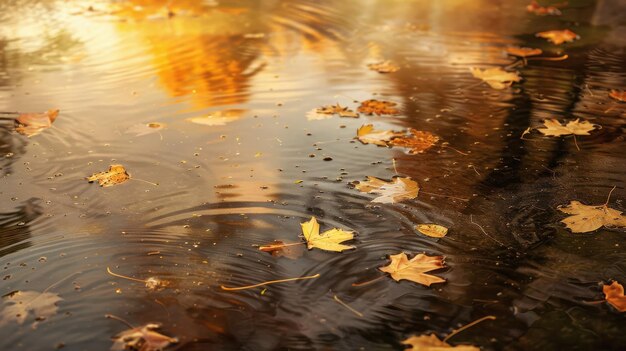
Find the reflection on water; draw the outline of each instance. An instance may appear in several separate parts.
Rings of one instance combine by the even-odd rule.
[[[51,128],[29,139],[14,132],[11,120],[0,121],[0,191],[6,200],[0,214],[0,254],[3,273],[2,295],[15,290],[42,291],[51,286],[62,298],[58,314],[39,324],[37,331],[17,324],[2,327],[0,348],[31,350],[59,346],[72,350],[109,349],[111,337],[127,327],[102,316],[112,313],[138,326],[150,322],[163,322],[163,332],[180,338],[179,350],[397,350],[409,335],[435,332],[440,336],[484,316],[495,315],[497,322],[484,322],[449,340],[495,350],[620,349],[626,340],[620,330],[624,318],[604,304],[587,303],[602,299],[601,282],[626,281],[623,233],[611,229],[577,236],[562,228],[557,206],[573,200],[602,204],[613,185],[612,206],[624,210],[624,104],[608,98],[607,91],[626,88],[626,56],[620,36],[625,24],[609,10],[623,8],[623,1],[572,0],[560,17],[527,14],[525,1],[312,1],[302,0],[250,1],[134,0],[106,1],[13,0],[0,3],[0,111],[43,111],[58,107],[62,112]],[[262,252],[257,247],[275,242],[298,243],[301,223],[316,215],[324,229],[335,227],[356,232],[355,250],[338,253],[302,249],[291,257]],[[389,255],[400,252],[445,255],[447,268],[436,273],[448,282],[431,288],[385,278],[357,288],[351,284],[379,278]],[[524,80],[510,89],[494,90],[473,78],[469,67],[489,68],[514,64],[503,52],[508,45],[541,48],[548,57],[568,55],[563,61],[531,61],[518,68]],[[379,129],[417,129],[437,134],[442,142],[422,154],[409,155],[401,149],[364,145],[354,140],[356,129],[369,122]],[[422,191],[417,199],[394,205],[371,204],[371,196],[356,191],[349,184],[369,176],[389,179],[397,174],[419,181]],[[355,110],[359,101],[373,98],[397,102],[400,115],[307,120],[307,113],[318,106],[337,104]],[[603,128],[583,138],[547,138],[536,133],[520,138],[526,128],[537,128],[545,118],[590,120]],[[106,189],[87,182],[84,178],[113,164],[123,164],[134,180]],[[534,36],[537,31],[572,28],[582,39],[558,47]],[[320,278],[240,291],[224,291],[219,288],[315,274]],[[451,228],[446,238],[435,239],[419,235],[413,228],[417,223],[436,223]],[[383,74],[368,69],[366,65],[384,60],[398,64],[398,72]],[[145,280],[151,277],[171,282],[166,289],[146,290]],[[334,295],[363,316],[337,303]],[[109,275],[106,268],[134,280]],[[149,123],[163,127],[147,131]]]

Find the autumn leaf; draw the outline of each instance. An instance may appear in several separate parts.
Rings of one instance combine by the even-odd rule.
[[[609,304],[610,304],[620,312],[626,312],[626,297],[624,294],[624,287],[616,281],[613,281],[611,285],[603,285],[603,291],[605,295],[605,298]]]
[[[159,132],[165,128],[167,124],[156,122],[151,122],[149,123],[143,123],[134,125],[127,129],[126,133],[133,134],[136,136],[142,136],[150,134]]]
[[[398,66],[392,62],[388,60],[387,60],[379,62],[366,65],[369,68],[380,73],[391,73],[395,72],[399,70]]]
[[[615,90],[611,90],[611,91],[609,94],[610,97],[617,100],[621,102],[626,102],[626,91],[620,91],[622,92]]]
[[[523,47],[507,47],[505,52],[509,55],[523,58],[540,55],[542,54],[542,49]]]
[[[413,258],[410,261],[404,252],[390,256],[391,262],[388,266],[380,267],[379,270],[390,274],[393,279],[397,281],[403,280],[408,280],[427,286],[436,283],[441,283],[445,282],[445,279],[432,275],[426,274],[428,272],[439,269],[444,267],[443,256],[428,256],[424,254],[418,254]]]
[[[247,110],[239,109],[226,109],[228,110],[216,111],[212,112],[207,115],[200,117],[196,117],[187,119],[187,121],[198,124],[209,126],[221,126],[239,119],[243,114]]]
[[[619,211],[608,207],[608,202],[602,205],[596,206],[585,205],[577,201],[571,201],[569,205],[556,207],[562,212],[572,215],[560,221],[574,233],[584,233],[594,231],[604,226],[609,228],[616,227],[626,227],[626,217]]]
[[[574,135],[590,135],[589,133],[597,127],[597,125],[584,121],[580,122],[580,120],[571,121],[564,125],[560,124],[559,120],[553,119],[546,119],[544,123],[545,128],[537,128],[538,131],[547,136],[560,136],[573,134]]]
[[[408,178],[396,177],[391,183],[375,177],[367,176],[368,180],[363,182],[359,182],[355,184],[355,188],[362,192],[381,195],[370,202],[378,203],[393,203],[416,198],[420,189],[418,183]]]
[[[57,117],[58,117],[59,111],[58,109],[51,109],[43,113],[23,113],[18,116],[15,121],[15,130],[19,133],[26,136],[30,137],[41,133],[45,129],[50,128]]]
[[[294,243],[285,243],[279,240],[275,240],[272,244],[264,245],[259,247],[259,250],[265,252],[269,253],[273,256],[278,257],[286,257],[292,259],[298,258],[302,255],[304,251],[304,247],[302,242]]]
[[[421,153],[431,147],[439,141],[439,137],[429,132],[419,131],[409,127],[409,132],[413,135],[399,137],[392,139],[389,143],[389,145],[402,147],[409,148],[409,153],[414,154]]]
[[[309,120],[319,119],[323,119],[328,118],[323,116],[318,118],[314,115],[322,115],[331,116],[335,114],[339,115],[341,117],[346,117],[357,118],[359,117],[358,113],[357,113],[352,110],[342,106],[338,104],[324,106],[317,108],[308,115]]]
[[[571,42],[575,40],[581,38],[577,34],[567,29],[563,30],[555,30],[547,31],[536,33],[536,36],[546,39],[556,45],[559,45],[565,42]]]
[[[396,115],[400,113],[398,109],[393,106],[398,105],[394,102],[381,100],[370,99],[361,102],[361,104],[358,108],[358,112],[360,112],[369,115],[375,114],[378,115]]]
[[[113,337],[114,343],[110,349],[114,351],[134,350],[141,351],[161,351],[170,345],[178,342],[178,338],[172,338],[154,331],[160,328],[160,324],[149,323],[143,326],[129,329],[120,333]]]
[[[110,166],[108,171],[96,173],[91,176],[86,178],[89,182],[97,181],[101,187],[107,187],[123,183],[131,178],[122,165],[116,164]]]
[[[320,227],[315,217],[312,217],[310,221],[301,223],[302,228],[302,232],[307,243],[307,247],[309,250],[313,248],[318,248],[323,250],[340,252],[346,250],[354,248],[353,246],[343,245],[342,242],[353,239],[354,234],[350,231],[346,231],[336,228],[327,231],[320,234]]]
[[[561,15],[561,11],[555,6],[545,6],[545,7],[538,4],[536,0],[532,0],[531,2],[526,8],[528,12],[543,16],[548,15]]]
[[[400,343],[411,346],[412,347],[404,351],[443,351],[447,350],[464,351],[480,351],[479,347],[468,345],[461,345],[453,346],[441,340],[434,334],[429,335],[411,336],[405,340]]]
[[[493,88],[499,90],[504,89],[511,86],[514,82],[518,82],[522,79],[516,71],[512,72],[508,72],[498,67],[483,70],[473,67],[469,69],[474,77],[482,80]]]
[[[440,238],[446,236],[447,232],[448,232],[448,228],[445,227],[440,225],[434,224],[418,224],[415,228],[421,233],[427,236],[432,237]]]
[[[396,137],[403,136],[405,133],[388,130],[375,130],[372,124],[368,124],[360,127],[357,131],[357,139],[364,144],[373,144],[381,146],[388,146],[387,142]]]
[[[23,291],[17,291],[4,296],[4,307],[0,314],[0,327],[11,322],[15,322],[22,325],[31,312],[35,316],[34,328],[38,322],[52,316],[57,313],[58,309],[57,302],[64,300],[58,294],[49,292]]]

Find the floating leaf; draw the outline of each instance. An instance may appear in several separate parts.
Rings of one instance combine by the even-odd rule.
[[[35,321],[33,327],[40,321],[52,316],[57,313],[58,309],[56,303],[62,300],[64,300],[55,293],[47,292],[42,293],[34,291],[17,291],[4,296],[4,307],[0,314],[0,326],[13,322],[23,324],[25,320],[31,312],[35,316]]]
[[[626,312],[626,297],[624,294],[624,287],[616,281],[613,281],[611,285],[603,285],[603,291],[605,295],[605,298],[609,304],[610,304],[620,312]]]
[[[507,47],[506,49],[506,53],[512,56],[520,57],[523,58],[540,55],[542,54],[542,50],[537,48],[519,47]]]
[[[359,117],[358,113],[357,113],[352,110],[342,106],[338,104],[332,105],[323,106],[314,110],[314,112],[309,114],[309,119],[325,119],[323,118],[314,118],[313,115],[324,115],[331,116],[335,114],[339,115],[341,117],[346,117],[357,118]]]
[[[626,91],[620,91],[622,92],[615,90],[611,90],[611,91],[609,94],[610,97],[617,100],[621,102],[626,102]]]
[[[400,113],[398,109],[394,107],[397,103],[389,101],[370,99],[362,102],[357,111],[369,115],[375,114],[378,115],[396,115]]]
[[[395,72],[399,70],[398,66],[392,62],[388,60],[387,60],[379,62],[366,65],[369,68],[380,73],[391,73]]]
[[[317,248],[324,250],[340,252],[346,250],[354,248],[353,246],[343,245],[342,242],[353,239],[354,234],[350,231],[346,231],[336,228],[327,231],[320,234],[320,227],[315,217],[312,217],[310,221],[301,223],[302,228],[302,232],[307,243],[308,249]]]
[[[561,11],[555,6],[542,6],[538,4],[536,0],[532,0],[530,4],[526,7],[527,11],[535,14],[544,16],[547,15],[561,15]]]
[[[166,124],[157,122],[151,122],[149,123],[143,123],[134,125],[130,127],[126,130],[126,133],[133,134],[136,136],[142,136],[158,132],[166,128]]]
[[[57,117],[58,117],[59,111],[58,109],[51,109],[47,111],[42,113],[23,113],[18,116],[15,121],[15,130],[19,133],[26,136],[30,137],[41,133],[45,129],[50,128]]]
[[[387,142],[396,137],[403,136],[404,133],[387,130],[375,130],[372,124],[368,124],[360,127],[357,131],[357,139],[365,144],[375,144],[381,146],[388,146]]]
[[[409,153],[414,154],[421,153],[431,147],[439,141],[439,137],[429,132],[419,131],[409,127],[409,130],[412,135],[399,137],[392,139],[389,143],[389,145],[402,147],[409,148]]]
[[[626,227],[626,217],[620,211],[610,208],[606,204],[598,206],[593,206],[585,205],[577,201],[571,201],[569,205],[556,207],[562,212],[572,215],[560,221],[574,233],[584,233],[594,231],[604,226],[609,228],[616,227]]]
[[[432,237],[440,238],[446,236],[447,232],[448,232],[448,228],[445,227],[440,225],[434,224],[418,224],[417,226],[416,224],[416,229],[423,234],[427,236]]]
[[[444,267],[443,256],[428,256],[424,254],[419,254],[410,260],[408,258],[404,252],[390,256],[391,262],[388,266],[380,267],[379,270],[390,274],[393,279],[397,281],[403,280],[408,280],[427,286],[436,283],[441,283],[445,282],[445,279],[432,275],[426,274],[428,272],[439,269]]]
[[[298,258],[303,255],[304,250],[304,246],[301,242],[295,243],[291,243],[287,244],[282,241],[276,240],[271,244],[265,245],[259,247],[259,250],[270,253],[272,256],[279,257],[286,257],[292,259]]]
[[[469,69],[474,77],[482,80],[493,88],[500,90],[511,86],[514,82],[518,82],[522,79],[517,72],[508,72],[498,67],[483,70],[473,67]]]
[[[447,350],[464,351],[480,351],[479,347],[468,345],[461,345],[453,346],[441,340],[434,334],[429,335],[411,336],[405,340],[400,343],[411,346],[412,347],[404,351],[443,351]]]
[[[381,195],[370,202],[379,203],[394,203],[415,198],[418,196],[419,188],[418,183],[408,178],[396,177],[391,183],[375,177],[367,176],[368,180],[364,182],[359,182],[355,184],[355,188],[362,192]]]
[[[109,170],[104,172],[94,173],[92,176],[85,178],[90,182],[98,181],[99,185],[103,187],[107,187],[123,183],[131,178],[122,165],[117,164],[115,165],[110,165]]]
[[[544,38],[556,45],[559,45],[565,42],[571,42],[575,40],[581,38],[577,34],[567,29],[563,30],[555,30],[547,31],[536,33],[536,36],[539,37]]]
[[[243,114],[247,110],[239,109],[227,109],[229,110],[215,111],[205,116],[186,119],[193,123],[209,126],[221,126],[239,119]]]
[[[122,332],[113,337],[114,343],[110,349],[114,351],[132,350],[143,351],[161,351],[170,345],[178,342],[178,338],[172,338],[156,332],[155,330],[160,328],[159,324],[149,323],[140,327],[130,329]]]
[[[571,121],[564,125],[561,124],[558,120],[554,119],[549,119],[544,121],[545,128],[537,128],[538,131],[547,136],[560,136],[573,134],[574,135],[590,135],[589,133],[597,127],[597,125],[584,121],[580,122],[580,120]]]

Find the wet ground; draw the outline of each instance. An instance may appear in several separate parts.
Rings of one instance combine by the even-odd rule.
[[[625,317],[603,301],[602,284],[614,280],[626,282],[625,231],[602,229],[588,234],[573,234],[559,222],[565,216],[555,208],[572,200],[601,205],[614,185],[610,206],[625,211],[626,105],[608,97],[610,89],[626,89],[625,2],[572,0],[559,16],[539,16],[526,12],[527,1],[151,1],[85,1],[5,0],[0,3],[0,111],[30,112],[61,109],[54,126],[31,138],[15,133],[12,122],[3,121],[0,132],[0,237],[1,293],[47,290],[59,294],[58,313],[32,327],[32,314],[23,324],[7,323],[0,328],[0,350],[108,350],[112,336],[127,328],[105,314],[117,315],[135,325],[162,322],[162,333],[179,337],[178,350],[402,350],[401,341],[414,334],[436,333],[441,337],[483,316],[496,316],[450,338],[451,344],[471,344],[489,350],[625,350]],[[257,248],[274,240],[299,242],[300,224],[316,216],[324,229],[337,227],[356,232],[355,249],[341,253],[302,249],[295,257],[275,257]],[[355,288],[352,284],[380,277],[390,255],[400,252],[445,255],[446,268],[433,272],[447,281],[430,287],[388,278]],[[437,134],[445,143],[413,156],[400,149],[364,145],[354,140],[356,129],[367,122],[381,129],[413,128]],[[516,61],[502,52],[508,45],[541,48],[547,57],[569,56],[561,61],[534,60],[517,67],[524,80],[497,91],[471,76],[469,67],[504,67]],[[420,182],[419,198],[395,204],[371,204],[373,196],[356,191],[351,184],[368,176],[390,179],[397,174]],[[360,101],[373,98],[398,102],[401,115],[309,120],[306,115],[316,107],[338,103],[354,109]],[[521,139],[524,129],[539,127],[545,118],[588,120],[603,127],[584,137],[546,137],[535,131]],[[85,177],[121,163],[136,180],[104,189],[86,181]],[[569,28],[581,39],[558,46],[534,36],[535,32]],[[223,291],[219,285],[236,286],[316,274],[321,277],[239,291]],[[417,223],[436,223],[451,228],[445,239],[429,238],[413,229]],[[107,267],[117,274],[142,279],[154,277],[171,282],[165,289],[150,290],[142,283],[107,274]],[[368,69],[367,63],[391,59],[401,69],[384,75]],[[164,129],[146,128],[146,123],[161,123]],[[334,295],[362,316],[335,301]]]

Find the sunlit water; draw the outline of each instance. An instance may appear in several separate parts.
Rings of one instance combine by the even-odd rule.
[[[527,14],[524,1],[169,1],[69,1],[5,0],[0,3],[0,111],[32,112],[58,108],[62,111],[52,128],[30,138],[14,133],[12,123],[2,122],[0,170],[0,261],[3,271],[0,292],[49,290],[62,296],[58,313],[31,329],[32,314],[23,325],[12,323],[0,327],[1,350],[107,350],[112,336],[127,328],[105,314],[120,316],[135,325],[163,323],[163,333],[179,337],[178,350],[399,350],[407,336],[436,332],[440,337],[483,316],[496,316],[449,339],[452,344],[473,344],[488,350],[622,350],[626,347],[625,318],[602,301],[601,285],[615,279],[626,284],[626,238],[623,231],[602,229],[590,234],[573,234],[558,223],[564,216],[555,208],[574,200],[602,205],[612,187],[611,207],[624,211],[626,104],[608,98],[609,89],[626,89],[626,58],[623,1],[572,1],[560,17]],[[275,240],[299,242],[300,223],[317,216],[324,230],[334,227],[355,231],[354,250],[338,253],[301,249],[297,258],[274,257],[257,249]],[[427,287],[389,277],[358,288],[351,284],[377,278],[389,255],[400,252],[445,255],[447,268],[434,273],[448,282]],[[546,56],[570,55],[565,61],[531,61],[519,70],[525,80],[509,89],[496,91],[472,77],[468,68],[505,66],[514,62],[502,52],[511,45],[543,48]],[[381,129],[415,128],[435,133],[445,142],[419,155],[353,141],[356,129],[367,122]],[[371,204],[372,196],[355,191],[350,184],[371,175],[390,180],[396,173],[419,181],[422,191],[417,199],[391,205]],[[402,114],[392,117],[307,119],[307,113],[317,107],[336,103],[353,108],[370,97],[399,102]],[[545,118],[589,120],[603,127],[588,137],[547,138],[536,132],[520,140],[523,130],[539,126]],[[87,182],[84,177],[122,163],[136,180],[105,189]],[[558,47],[534,36],[537,31],[572,28],[582,39]],[[219,285],[236,286],[316,274],[320,278],[241,291],[223,291]],[[427,238],[412,229],[416,223],[437,223],[451,228],[447,238]],[[151,291],[142,283],[111,276],[106,270],[139,279],[154,277],[171,282],[164,290]],[[383,75],[368,69],[366,64],[389,59],[401,66],[398,72]],[[166,124],[160,131],[144,128],[150,122]],[[206,126],[189,120],[211,115]],[[337,303],[335,295],[363,316]]]

